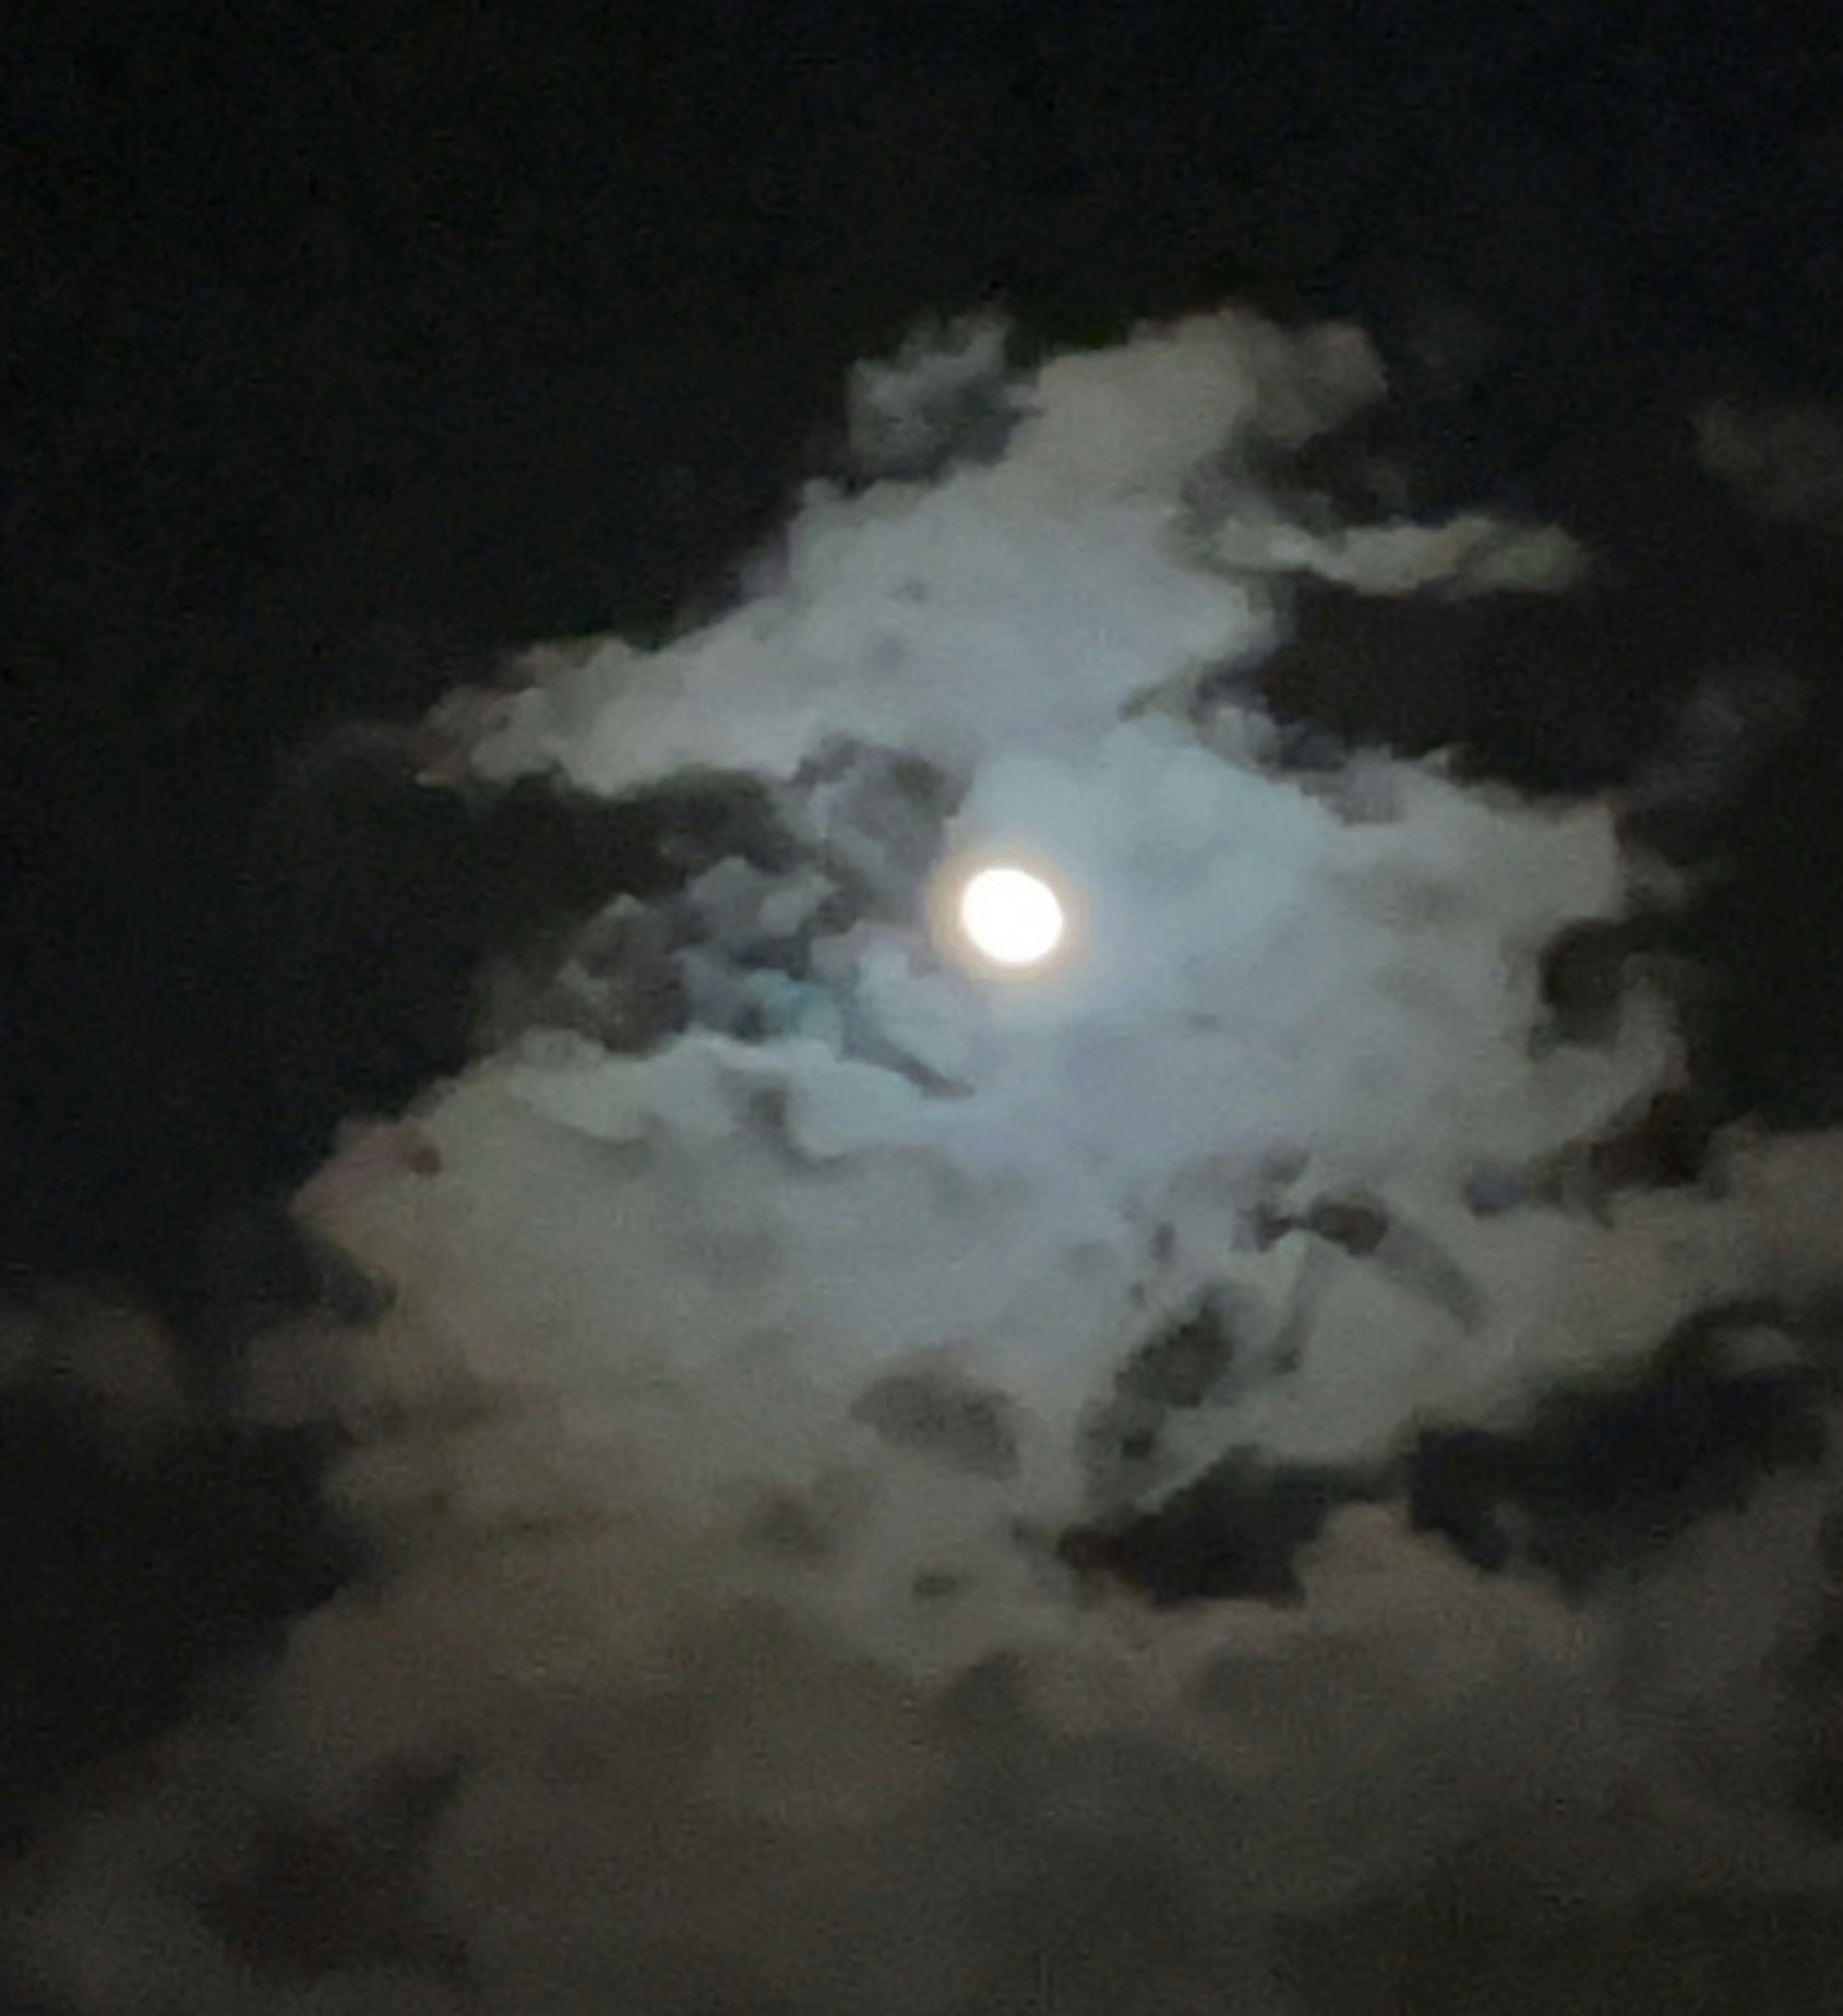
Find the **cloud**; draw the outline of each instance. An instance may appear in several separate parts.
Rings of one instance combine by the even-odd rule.
[[[1634,974],[1589,1042],[1557,1026],[1543,959],[1562,934],[1620,920],[1644,884],[1610,802],[1534,801],[1374,752],[1299,772],[1241,679],[1283,633],[1293,571],[1352,578],[1348,549],[1247,502],[1261,470],[1381,391],[1362,338],[1222,314],[1005,380],[992,333],[959,331],[859,380],[860,484],[815,488],[734,610],[653,652],[607,641],[534,651],[517,692],[447,709],[441,770],[611,798],[714,782],[759,794],[776,841],[603,916],[500,1023],[501,1045],[405,1121],[355,1134],[297,1200],[304,1224],[390,1291],[370,1328],[298,1326],[254,1351],[245,1404],[254,1418],[340,1421],[350,1441],[329,1489],[371,1559],[235,1708],[178,1733],[152,1764],[157,1786],[46,1849],[13,1914],[36,1973],[82,2011],[581,2012],[1292,2011],[1315,2006],[1283,1932],[1427,1884],[1469,1856],[1559,1896],[1815,1890],[1838,1875],[1836,1851],[1793,1801],[1805,1712],[1785,1678],[1824,1633],[1825,1437],[1654,1551],[1566,1586],[1512,1539],[1498,1574],[1414,1514],[1410,1484],[1428,1435],[1526,1436],[1556,1396],[1625,1394],[1712,1308],[1753,1312],[1708,1334],[1712,1377],[1811,1365],[1840,1258],[1823,1195],[1834,1143],[1737,1137],[1706,1182],[1650,1190],[1560,1179],[1681,1082],[1685,1057],[1666,995]],[[930,877],[1008,852],[1053,865],[1078,913],[1074,952],[1042,974],[965,971],[930,931]],[[1121,1573],[1120,1533],[1192,1492],[1218,1546],[1242,1542],[1300,1480],[1280,1571],[1237,1596]],[[1563,537],[1497,540],[1467,523],[1391,527],[1371,589],[1391,593],[1515,551],[1514,585],[1565,585],[1578,557]],[[1538,1516],[1526,1478],[1503,1516]]]

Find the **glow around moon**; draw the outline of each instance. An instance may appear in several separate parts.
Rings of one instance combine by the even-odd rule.
[[[974,951],[996,964],[1013,969],[1037,966],[1053,956],[1063,944],[1067,925],[1063,903],[1053,888],[1042,877],[1017,866],[992,866],[979,870],[969,878],[961,891],[958,908],[960,924]]]

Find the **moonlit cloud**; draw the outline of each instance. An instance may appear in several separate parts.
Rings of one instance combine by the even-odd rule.
[[[1636,975],[1590,1041],[1559,1027],[1542,961],[1562,934],[1621,919],[1650,873],[1623,851],[1614,803],[1532,801],[1375,751],[1295,771],[1252,686],[1300,569],[1391,595],[1436,582],[1566,592],[1582,557],[1563,534],[1467,520],[1336,535],[1293,523],[1258,472],[1384,389],[1361,336],[1219,314],[1011,376],[999,332],[967,325],[859,380],[859,482],[812,489],[736,608],[652,652],[610,639],[535,650],[513,694],[459,696],[430,725],[442,775],[614,797],[718,779],[763,794],[781,844],[595,920],[499,1047],[404,1119],[357,1135],[301,1195],[301,1219],[390,1291],[372,1328],[302,1326],[257,1345],[243,1402],[253,1419],[338,1422],[351,1439],[330,1489],[373,1553],[368,1575],[299,1626],[277,1669],[167,1746],[150,1791],[47,1851],[12,1928],[39,1975],[88,2016],[179,2003],[196,2012],[783,2012],[794,2016],[1308,2011],[1288,1939],[1450,1871],[1609,1903],[1658,1886],[1809,1895],[1843,1872],[1793,1798],[1800,1728],[1782,1677],[1822,1636],[1827,1460],[1819,1448],[1658,1557],[1570,1587],[1516,1555],[1494,1575],[1411,1505],[1410,1470],[1424,1440],[1532,1433],[1557,1396],[1616,1388],[1700,1321],[1716,1358],[1763,1377],[1805,1363],[1843,1257],[1823,1195],[1836,1145],[1737,1136],[1708,1182],[1664,1190],[1594,1183],[1593,1156],[1682,1082],[1685,1048],[1662,985]],[[942,957],[930,906],[946,865],[1053,862],[1071,941],[1028,976]],[[1122,1564],[1188,1507],[1215,1575],[1157,1603]],[[1287,1506],[1308,1506],[1268,1586],[1243,1566]],[[373,1924],[351,1912],[381,1838],[395,1874]]]

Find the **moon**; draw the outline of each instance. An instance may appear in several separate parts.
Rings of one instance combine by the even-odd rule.
[[[1013,969],[1038,965],[1053,955],[1064,940],[1067,923],[1063,904],[1053,887],[1040,877],[1016,866],[994,866],[973,873],[962,889],[959,906],[960,923],[969,941],[981,955],[996,964]]]

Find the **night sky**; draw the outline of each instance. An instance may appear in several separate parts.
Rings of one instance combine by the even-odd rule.
[[[355,715],[404,720],[513,643],[599,625],[657,626],[722,579],[823,452],[844,369],[928,313],[1002,302],[1042,340],[1091,340],[1231,293],[1285,310],[1352,309],[1429,383],[1418,462],[1434,494],[1557,497],[1612,520],[1658,577],[1688,571],[1652,521],[1670,495],[1602,496],[1625,445],[1708,385],[1822,393],[1842,279],[1834,52],[1818,10],[1780,3],[1745,24],[1718,6],[1061,8],[929,5],[651,10],[245,9],[19,10],[6,27],[5,765],[8,920],[5,1258],[25,1269],[107,1270],[183,1297],[196,1226],[311,1155],[351,1104],[394,1100],[457,1040],[441,1004],[487,927],[451,834],[376,840],[399,867],[369,920],[287,820],[302,751]],[[1530,679],[1496,736],[1497,758],[1570,710]],[[1452,733],[1456,675],[1420,705],[1415,732]],[[278,919],[292,905],[338,940],[311,952]],[[1490,332],[1481,368],[1464,362],[1473,327]]]
[[[835,455],[844,373],[929,315],[1002,306],[1032,347],[1115,340],[1140,319],[1240,298],[1285,319],[1349,313],[1375,335],[1400,395],[1386,423],[1428,509],[1486,499],[1560,517],[1615,558],[1607,590],[1557,606],[1352,611],[1330,591],[1308,603],[1269,678],[1282,711],[1547,790],[1629,776],[1700,677],[1765,669],[1796,681],[1805,710],[1717,837],[1734,864],[1683,928],[1722,977],[1704,1006],[1708,1116],[1821,1125],[1843,1114],[1841,548],[1746,516],[1688,480],[1683,415],[1707,397],[1835,401],[1843,383],[1843,31],[1816,0],[1413,1],[690,1],[628,9],[537,0],[495,9],[376,0],[138,9],[24,0],[0,28],[0,1263],[17,1298],[95,1290],[149,1305],[176,1330],[205,1417],[230,1355],[265,1320],[355,1288],[286,1230],[281,1207],[351,1114],[390,1112],[465,1057],[479,962],[620,888],[657,881],[696,807],[575,819],[517,797],[478,815],[411,787],[401,727],[531,639],[614,627],[649,637],[722,599],[797,483]],[[203,1426],[149,1470],[35,1394],[0,1402],[0,1838],[15,1849],[72,1784],[171,1718],[213,1661],[261,1652],[347,1571],[351,1543],[313,1511],[314,1445]],[[1518,1456],[1533,1499],[1575,1458]]]

